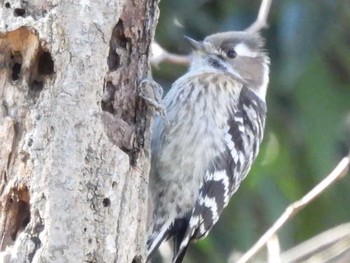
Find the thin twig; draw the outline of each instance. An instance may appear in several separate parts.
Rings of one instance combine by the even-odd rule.
[[[254,23],[249,26],[245,31],[251,33],[255,33],[267,27],[268,26],[267,22],[267,18],[269,13],[272,1],[273,0],[262,0],[257,18]]]
[[[324,179],[310,191],[300,199],[288,206],[284,212],[272,226],[271,228],[267,230],[263,236],[239,259],[237,263],[245,263],[261,249],[266,243],[283,225],[303,208],[317,197],[326,189],[330,186],[336,181],[346,175],[349,168],[350,161],[349,156],[343,158],[332,172]]]
[[[191,61],[191,57],[190,56],[174,54],[167,51],[163,48],[156,42],[153,42],[151,46],[151,55],[150,62],[152,66],[158,67],[161,62],[167,62],[172,64],[185,65],[189,65]]]
[[[338,262],[346,262],[341,260],[342,257],[348,257],[350,252],[350,223],[345,223],[321,233],[286,251],[281,254],[282,262],[287,263],[306,261],[316,257],[321,260],[318,262],[331,262],[330,258],[336,258]],[[348,253],[344,253],[344,251],[348,251]]]
[[[281,263],[281,256],[279,240],[279,239],[276,233],[268,240],[267,245],[267,249],[268,263]]]

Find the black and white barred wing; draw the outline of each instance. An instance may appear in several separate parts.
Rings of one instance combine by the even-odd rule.
[[[213,226],[218,220],[223,210],[227,205],[231,196],[233,185],[239,182],[233,177],[234,165],[234,161],[232,158],[229,148],[227,146],[227,150],[215,159],[206,173],[206,179],[200,191],[199,197],[190,217],[187,229],[182,241],[178,249],[174,262],[181,258],[191,240],[195,240],[203,238],[207,235]]]

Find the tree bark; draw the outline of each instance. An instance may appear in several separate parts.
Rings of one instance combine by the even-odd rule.
[[[150,45],[158,19],[158,0],[64,1],[47,0],[21,1],[8,0],[0,2],[0,228],[0,262],[145,262],[145,236],[147,205],[147,191],[149,167],[149,145],[151,114],[146,105],[138,96],[138,83],[149,74],[148,58]]]

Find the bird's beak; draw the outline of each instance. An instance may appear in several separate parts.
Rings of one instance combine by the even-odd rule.
[[[202,50],[203,48],[203,43],[199,41],[197,41],[187,36],[184,36],[185,40],[189,43],[193,50]]]

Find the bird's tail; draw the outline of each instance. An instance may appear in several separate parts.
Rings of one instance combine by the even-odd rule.
[[[159,230],[153,233],[150,237],[147,242],[148,252],[147,261],[152,257],[159,247],[163,241],[170,239],[173,249],[173,258],[172,263],[181,263],[186,253],[189,241],[189,238],[186,237],[187,240],[185,240],[185,235],[188,231],[189,217],[185,217],[180,219],[177,219],[173,222],[168,222],[162,226]]]
[[[147,243],[147,263],[157,250],[164,240],[167,240],[169,237],[169,231],[171,227],[172,223],[171,222],[167,222],[158,230],[152,233],[150,237],[148,238]],[[155,229],[157,229],[156,226]]]
[[[173,263],[180,263],[182,262],[187,250],[188,245],[190,238],[187,238],[186,235],[188,231],[189,227],[189,216],[179,219],[175,220],[175,221],[172,228],[173,246]]]

